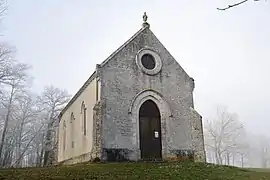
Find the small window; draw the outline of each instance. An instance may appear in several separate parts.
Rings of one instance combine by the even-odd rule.
[[[144,73],[150,75],[155,75],[161,71],[162,67],[162,63],[161,58],[158,52],[155,51],[149,48],[143,48],[139,50],[136,56],[136,63],[139,69]]]
[[[99,92],[100,94],[99,90],[99,86],[100,80],[97,79],[96,84],[96,101],[100,100],[99,99]]]
[[[66,144],[66,121],[64,121],[63,124],[63,149],[65,152]]]
[[[71,112],[70,123],[72,123],[71,126],[71,145],[73,149],[74,147],[74,140],[75,136],[74,135],[75,127],[75,123],[73,122],[75,119],[73,112],[72,114]]]
[[[70,118],[70,123],[72,123],[75,119],[73,112],[72,111]]]
[[[83,102],[81,106],[81,111],[82,119],[83,133],[85,136],[86,134],[86,108],[84,102]]]
[[[74,140],[73,142],[72,140],[72,148],[74,148],[75,144]]]
[[[156,64],[155,61],[154,57],[152,55],[148,54],[144,54],[141,59],[142,64],[145,68],[150,70],[154,69]]]

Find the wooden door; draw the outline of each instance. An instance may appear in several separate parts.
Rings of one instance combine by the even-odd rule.
[[[161,133],[161,127],[160,114],[159,110],[157,106],[153,101],[149,100],[145,101],[140,108],[139,115],[140,138],[140,142],[141,158],[144,160],[157,160],[162,158],[162,154]]]

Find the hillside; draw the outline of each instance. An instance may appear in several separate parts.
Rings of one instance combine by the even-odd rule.
[[[118,179],[126,179],[130,180],[135,179],[152,180],[171,180],[175,179],[180,180],[211,180],[224,179],[228,180],[232,179],[239,180],[263,180],[270,179],[270,172],[260,172],[232,167],[224,166],[216,166],[211,164],[193,163],[110,163],[106,164],[84,164],[68,166],[44,168],[32,168],[10,169],[0,169],[0,179],[25,179],[30,180],[35,179],[39,180],[44,179],[82,179],[111,179],[109,180]]]

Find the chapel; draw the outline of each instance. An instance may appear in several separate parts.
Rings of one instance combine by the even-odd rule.
[[[150,29],[150,25],[147,21],[147,16],[144,12],[142,27],[133,36],[101,63],[96,65],[96,69],[74,96],[62,111],[59,116],[59,123],[57,136],[58,140],[57,158],[58,163],[71,164],[94,160],[98,159],[102,161],[112,161],[129,160],[133,161],[144,160],[167,160],[180,158],[184,156],[192,157],[195,161],[206,162],[205,154],[202,121],[202,117],[194,108],[193,92],[194,90],[194,81],[174,58],[158,39]]]

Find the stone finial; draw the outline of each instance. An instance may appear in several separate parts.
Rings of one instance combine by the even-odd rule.
[[[142,26],[145,27],[149,28],[150,26],[150,25],[147,21],[148,17],[145,11],[143,17],[143,22]]]
[[[147,16],[146,12],[144,12],[143,19],[144,22],[148,22],[147,21],[148,16]]]

